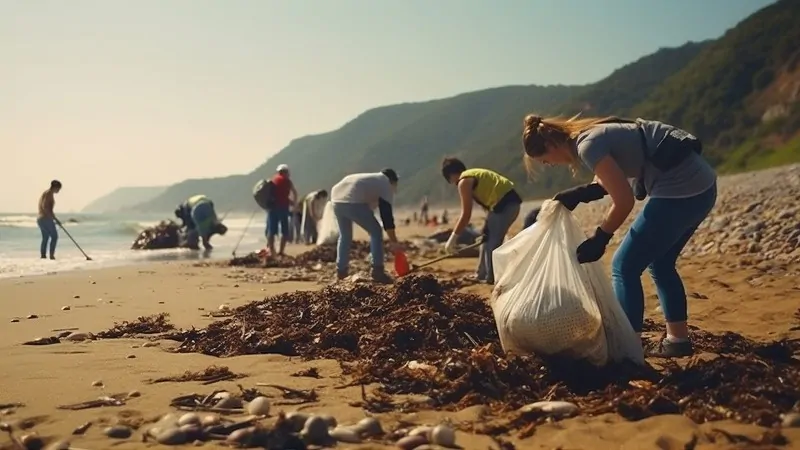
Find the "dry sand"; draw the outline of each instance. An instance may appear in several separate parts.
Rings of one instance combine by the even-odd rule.
[[[169,412],[169,399],[194,392],[206,393],[216,389],[238,390],[236,384],[251,387],[260,382],[318,391],[320,400],[307,408],[332,414],[342,423],[353,422],[366,415],[347,403],[360,398],[359,388],[333,389],[347,382],[335,361],[302,361],[273,354],[220,359],[197,354],[172,354],[159,347],[141,347],[145,340],[100,340],[44,346],[19,345],[40,336],[50,336],[63,329],[97,332],[107,329],[116,321],[132,320],[139,316],[167,312],[176,327],[205,327],[212,319],[203,315],[225,303],[234,307],[283,291],[319,289],[319,284],[306,282],[262,283],[233,278],[233,268],[199,267],[190,263],[157,263],[144,266],[84,271],[36,277],[0,280],[1,321],[0,342],[2,353],[0,403],[24,402],[24,407],[7,409],[0,421],[18,422],[27,420],[40,435],[67,438],[77,426],[89,421],[95,423],[84,435],[71,438],[73,445],[85,449],[130,449],[157,446],[140,442],[140,432],[125,441],[111,440],[102,434],[104,426],[121,421],[138,424]],[[800,331],[788,331],[798,323],[793,315],[800,305],[800,265],[785,261],[777,268],[760,263],[742,264],[739,254],[707,252],[683,259],[680,266],[689,294],[690,322],[710,331],[736,331],[754,339],[800,338]],[[764,428],[730,422],[697,425],[680,415],[655,417],[631,423],[609,414],[598,417],[578,417],[539,427],[531,438],[508,437],[519,448],[606,449],[694,449],[757,448],[743,444],[735,445],[717,429],[758,439]],[[197,382],[147,384],[146,380],[204,369],[212,364],[228,366],[233,371],[249,375],[245,378],[204,386]],[[471,407],[457,413],[424,412],[386,415],[386,420],[403,420],[416,423],[435,423],[446,415],[457,421],[482,421],[481,407]],[[142,392],[123,406],[70,411],[59,410],[55,407],[95,399],[100,395],[136,391]],[[431,272],[444,276],[469,273],[476,260],[463,258],[438,265]],[[459,433],[457,442],[466,448],[498,448],[488,436],[469,436]],[[647,316],[662,321],[652,287],[647,281]],[[782,431],[790,442],[784,448],[800,448],[800,427]],[[319,369],[322,378],[291,377],[291,373],[314,366]],[[489,296],[490,287],[478,284],[464,289]],[[411,227],[402,230],[404,235],[421,234],[426,231]],[[13,448],[6,436],[0,434],[0,448]],[[380,447],[375,444],[360,444],[361,448]],[[105,387],[91,386],[100,379]],[[175,344],[162,340],[163,348]],[[216,444],[206,443],[205,448],[217,448]],[[273,407],[294,410],[293,406]],[[32,313],[39,318],[26,319]]]

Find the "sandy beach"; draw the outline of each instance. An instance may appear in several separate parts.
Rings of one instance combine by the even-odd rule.
[[[76,449],[148,448],[160,445],[142,442],[142,431],[160,416],[175,411],[169,401],[178,396],[224,389],[234,392],[263,383],[316,392],[319,401],[298,405],[282,405],[281,390],[268,387],[257,388],[272,399],[272,421],[279,410],[330,413],[342,424],[354,423],[367,415],[363,409],[349,404],[362,399],[359,386],[336,389],[350,381],[335,360],[304,361],[279,355],[253,355],[224,358],[166,351],[179,343],[160,339],[154,347],[145,339],[97,339],[36,346],[21,343],[65,331],[100,332],[119,322],[164,312],[178,329],[203,328],[218,319],[207,315],[225,303],[233,309],[264,297],[297,290],[319,290],[323,285],[314,281],[269,282],[252,275],[266,270],[184,262],[166,262],[127,267],[0,280],[1,318],[0,341],[5,358],[0,368],[0,403],[6,405],[0,420],[14,425],[17,437],[34,431],[49,442],[68,438]],[[680,263],[689,298],[691,324],[711,333],[735,332],[758,341],[800,338],[800,262],[791,230],[797,228],[796,204],[798,168],[780,169],[781,179],[795,178],[791,188],[767,189],[776,172],[722,181],[719,206]],[[764,438],[767,428],[730,420],[698,424],[679,414],[664,414],[631,423],[614,414],[583,415],[540,425],[525,439],[516,429],[501,438],[517,448],[544,449],[655,449],[800,448],[800,428],[780,428],[781,439]],[[413,412],[392,411],[378,415],[387,431],[398,424],[434,425],[447,418],[461,429],[489,420],[479,405],[456,411],[439,411],[422,408]],[[758,249],[729,244],[739,225],[736,221],[714,228],[726,214],[745,218],[744,209],[760,217]],[[247,376],[206,385],[196,382],[149,382],[158,378],[179,375],[186,371],[202,371],[213,364]],[[437,264],[428,271],[442,280],[463,277],[474,267],[475,258],[461,258]],[[135,392],[142,394],[126,397],[123,405],[69,411],[56,406],[85,402],[106,395]],[[458,431],[457,443],[465,448],[499,448],[490,436]],[[648,318],[663,322],[650,280],[645,276]],[[591,230],[602,205],[582,206],[575,212],[583,225]],[[117,423],[127,424],[135,430],[129,439],[109,439],[102,430]],[[470,285],[461,290],[489,298],[491,288],[485,285]],[[358,444],[337,444],[341,447],[379,448],[386,446],[377,440]],[[312,367],[317,369],[319,378],[290,375]],[[427,232],[410,226],[402,230],[405,239]],[[81,435],[72,435],[74,429],[89,421],[93,425]],[[1,436],[2,449],[16,448],[5,434]],[[769,237],[773,217],[778,226],[774,239]],[[222,444],[205,442],[204,447],[216,448]],[[309,249],[296,246],[294,254]],[[265,269],[277,273],[288,269]]]

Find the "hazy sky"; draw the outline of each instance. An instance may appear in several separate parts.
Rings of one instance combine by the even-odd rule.
[[[296,137],[335,129],[366,109],[385,104],[445,97],[462,92],[509,84],[571,84],[597,81],[618,67],[663,47],[717,36],[772,0],[253,0],[0,0],[0,149],[3,164],[0,179],[0,211],[33,211],[40,192],[56,177],[65,184],[57,200],[57,210],[77,209],[118,186],[167,184],[185,179],[249,172]]]

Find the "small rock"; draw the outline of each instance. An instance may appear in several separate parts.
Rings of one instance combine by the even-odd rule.
[[[349,443],[360,443],[363,441],[360,437],[358,432],[351,428],[347,427],[336,427],[329,432],[330,436],[340,442]]]
[[[537,402],[526,405],[520,408],[521,413],[522,412],[540,411],[549,414],[561,416],[572,415],[578,411],[578,406],[572,403],[564,401],[540,401],[542,402]]]
[[[39,316],[35,314],[31,314],[26,317],[28,319],[37,319]]]
[[[427,440],[428,436],[429,437],[433,427],[427,426],[418,426],[409,431],[408,436],[425,436]]]
[[[130,346],[132,347],[130,348],[135,349],[139,348],[139,345],[134,344]]]
[[[187,442],[187,437],[185,433],[181,429],[177,428],[166,428],[168,429],[159,430],[155,437],[156,441],[160,444],[165,445],[181,445]]]
[[[270,404],[269,400],[265,397],[259,396],[250,401],[247,406],[247,410],[249,414],[256,416],[268,416],[270,409]]]
[[[93,381],[91,385],[94,387],[103,387],[104,385],[103,381],[101,380],[95,380],[97,381]]]
[[[396,442],[397,447],[403,450],[413,450],[423,445],[429,443],[426,437],[422,435],[415,435],[413,436],[408,436],[401,439]]]
[[[78,299],[81,298],[80,295],[74,295],[73,297],[74,299]]]
[[[434,444],[442,446],[451,448],[455,446],[455,431],[448,426],[444,425],[436,425],[431,432],[430,437],[430,441]]]
[[[215,407],[225,409],[238,409],[243,407],[242,400],[236,397],[228,396],[230,397],[225,397],[221,399],[216,403]]]
[[[329,428],[333,428],[337,427],[338,423],[337,419],[333,416],[328,414],[320,414],[319,417],[327,424]]]
[[[141,346],[144,348],[150,347],[154,347],[158,346],[158,343],[154,342],[146,342]]]
[[[63,311],[68,311],[72,308],[69,306],[65,306],[67,305],[61,307],[62,312]]]
[[[380,422],[375,418],[371,417],[367,417],[362,419],[356,424],[354,428],[361,434],[367,437],[378,436],[384,433],[381,426]]]
[[[125,358],[132,359],[136,358],[136,355],[130,354]]]
[[[54,442],[47,446],[45,450],[69,450],[70,448],[70,442],[67,440],[61,440]]]
[[[178,425],[181,426],[189,424],[199,425],[201,423],[201,419],[199,415],[195,413],[186,413],[181,416],[178,420]]]
[[[104,434],[110,438],[121,439],[127,439],[132,435],[132,431],[129,427],[121,425],[116,425],[104,429]]]
[[[318,416],[312,415],[307,420],[303,429],[300,434],[302,439],[309,444],[314,445],[324,445],[325,441],[329,439],[329,435],[327,423],[323,419]]]
[[[226,439],[227,444],[232,444],[247,448],[250,444],[255,433],[255,427],[249,427],[242,429],[236,430],[230,433]]]
[[[9,321],[12,323],[16,323],[21,321],[17,318],[12,319]]]
[[[32,434],[27,434],[20,437],[19,442],[24,446],[25,450],[41,450],[44,446],[44,442],[40,436],[35,433],[30,433]]]
[[[781,426],[787,428],[800,428],[800,413],[787,413],[782,416]]]
[[[70,332],[65,338],[65,340],[76,342],[84,341],[93,339],[93,335],[91,333],[77,332]]]
[[[214,414],[208,414],[210,415],[206,415],[201,418],[201,424],[203,427],[207,427],[211,426],[218,425],[221,421],[219,416]]]
[[[141,393],[137,390],[132,390],[134,391],[130,391],[127,395],[128,398],[136,398],[141,396]]]
[[[0,432],[5,432],[7,433],[12,431],[13,429],[13,427],[8,423],[4,422],[0,422]]]
[[[309,416],[303,412],[293,411],[286,414],[286,420],[291,424],[294,431],[298,432],[302,430]]]

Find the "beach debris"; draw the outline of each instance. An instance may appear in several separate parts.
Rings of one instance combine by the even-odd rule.
[[[30,314],[25,318],[30,319],[38,319],[39,317],[38,315],[34,314]]]
[[[136,355],[134,354],[130,354],[125,357],[128,359],[135,359],[136,357]]]
[[[9,321],[12,323],[16,323],[20,322],[20,319],[16,318],[13,318]]]
[[[67,334],[62,338],[68,341],[75,342],[81,342],[94,339],[94,335],[92,333],[84,332],[73,332],[65,331],[61,332]],[[60,337],[62,337],[61,333]]]
[[[800,428],[800,413],[796,412],[788,413],[782,416],[781,426],[787,428]]]
[[[40,337],[30,341],[23,342],[23,345],[34,345],[38,346],[45,345],[51,345],[60,343],[60,339],[54,335],[49,337]]]
[[[102,396],[97,399],[78,403],[57,406],[57,409],[72,410],[79,410],[110,406],[121,406],[125,405],[124,399],[128,394],[115,394],[111,396]]]
[[[67,311],[71,310],[71,307],[67,305],[63,306],[61,308],[62,311]]]
[[[295,389],[280,385],[265,383],[256,383],[256,386],[263,387],[270,387],[281,391],[283,399],[294,400],[290,402],[276,402],[275,405],[296,405],[306,403],[318,402],[318,395],[314,389],[308,390]]]
[[[175,329],[174,325],[169,322],[169,313],[160,313],[154,315],[142,316],[132,322],[124,321],[121,323],[115,323],[113,327],[105,331],[100,332],[96,334],[97,338],[110,339],[126,337],[142,334],[156,334],[171,331]]]
[[[88,421],[77,427],[73,430],[72,434],[75,435],[83,435],[93,424],[93,422],[89,421]]]
[[[203,370],[195,372],[187,371],[180,375],[178,375],[158,378],[148,382],[152,384],[166,382],[181,382],[200,381],[203,385],[207,385],[222,381],[232,380],[244,377],[247,375],[234,373],[226,366],[220,366],[212,365]]]
[[[171,220],[165,220],[154,226],[149,227],[141,231],[132,244],[131,249],[136,250],[149,250],[178,248],[181,243],[182,237],[180,225]]]
[[[19,438],[19,442],[25,450],[39,450],[43,449],[45,444],[43,439],[36,433],[31,433],[23,435]]]
[[[136,390],[135,390],[128,392],[127,397],[128,399],[133,398],[137,398],[141,396],[142,395],[140,391]]]
[[[431,443],[439,446],[451,448],[455,447],[456,438],[455,434],[455,430],[448,426],[443,424],[435,426],[431,431],[429,439]]]
[[[94,380],[91,385],[94,387],[104,387],[104,384],[102,380]]]
[[[307,377],[319,379],[321,376],[317,367],[312,366],[306,369],[300,370],[289,375],[295,377]]]

